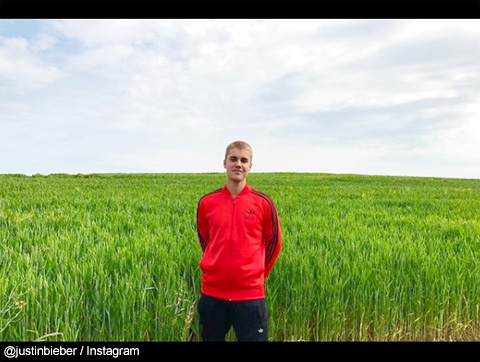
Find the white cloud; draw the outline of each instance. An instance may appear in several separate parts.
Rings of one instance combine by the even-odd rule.
[[[471,174],[476,174],[480,164],[480,96],[473,98],[469,104],[465,105],[463,109],[458,111],[463,117],[457,117],[458,122],[453,122],[448,128],[442,129],[426,137],[430,143],[432,151],[444,157],[452,158],[456,162],[464,162],[468,159],[467,163],[472,167]]]
[[[72,20],[56,20],[51,23],[52,29],[66,37],[76,39],[86,47],[92,47],[101,46],[107,44],[130,44],[134,42],[140,42],[153,36],[145,29],[145,25],[153,21],[125,20],[117,19],[95,20],[91,19],[87,20],[70,19]]]
[[[51,35],[45,34],[40,34],[35,38],[33,40],[30,46],[32,53],[36,54],[37,53],[51,49],[57,42],[57,38]]]
[[[41,37],[31,44],[27,39],[20,37],[6,37],[0,36],[0,77],[10,81],[14,88],[30,88],[53,82],[62,75],[58,68],[52,65],[45,64],[37,54],[40,51],[46,49],[52,45],[54,41],[52,37]]]
[[[250,141],[256,150],[255,171],[302,171],[395,174],[479,176],[478,171],[470,171],[474,162],[478,162],[478,96],[480,44],[478,22],[474,20],[247,20],[176,19],[172,20],[59,20],[47,21],[33,38],[0,37],[0,86],[3,115],[0,151],[17,151],[16,162],[0,161],[0,167],[10,170],[27,169],[41,165],[48,171],[101,169],[125,172],[220,171],[217,153],[221,156],[227,143],[238,139]],[[30,163],[19,147],[9,142],[7,134],[23,134],[25,139],[18,144],[34,144],[45,148],[45,162]],[[205,162],[192,165],[190,155],[200,155]]]

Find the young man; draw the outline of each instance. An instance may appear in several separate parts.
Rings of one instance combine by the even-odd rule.
[[[245,142],[237,141],[228,145],[223,163],[226,170],[226,184],[221,188],[202,197],[198,203],[197,214],[197,226],[199,239],[203,254],[200,264],[202,272],[202,293],[198,306],[203,341],[224,341],[227,333],[233,324],[238,341],[268,341],[268,316],[265,305],[264,281],[271,269],[281,249],[281,230],[277,212],[273,201],[266,195],[249,187],[245,181],[252,166],[252,148]]]

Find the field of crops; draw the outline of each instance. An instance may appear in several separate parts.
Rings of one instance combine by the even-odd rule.
[[[270,341],[309,340],[320,341],[373,340],[480,340],[480,180],[473,180],[316,174],[253,174],[249,174],[249,184],[269,195],[277,205],[283,232],[283,249],[266,283],[267,305],[270,317]],[[106,174],[102,175],[54,175],[46,176],[0,175],[0,341],[179,341],[199,339],[197,303],[200,291],[200,272],[198,265],[201,253],[196,231],[196,207],[200,196],[223,186],[225,174]]]

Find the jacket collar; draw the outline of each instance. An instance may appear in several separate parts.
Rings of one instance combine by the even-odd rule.
[[[236,198],[242,197],[250,193],[251,189],[247,183],[245,186],[239,194],[234,198],[232,196],[226,185],[226,183],[222,188],[222,190],[221,190],[224,195],[229,197],[233,199],[238,199]]]

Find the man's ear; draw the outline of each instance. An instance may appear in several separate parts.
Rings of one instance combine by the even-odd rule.
[[[224,158],[223,163],[223,165],[226,170],[226,161]]]

